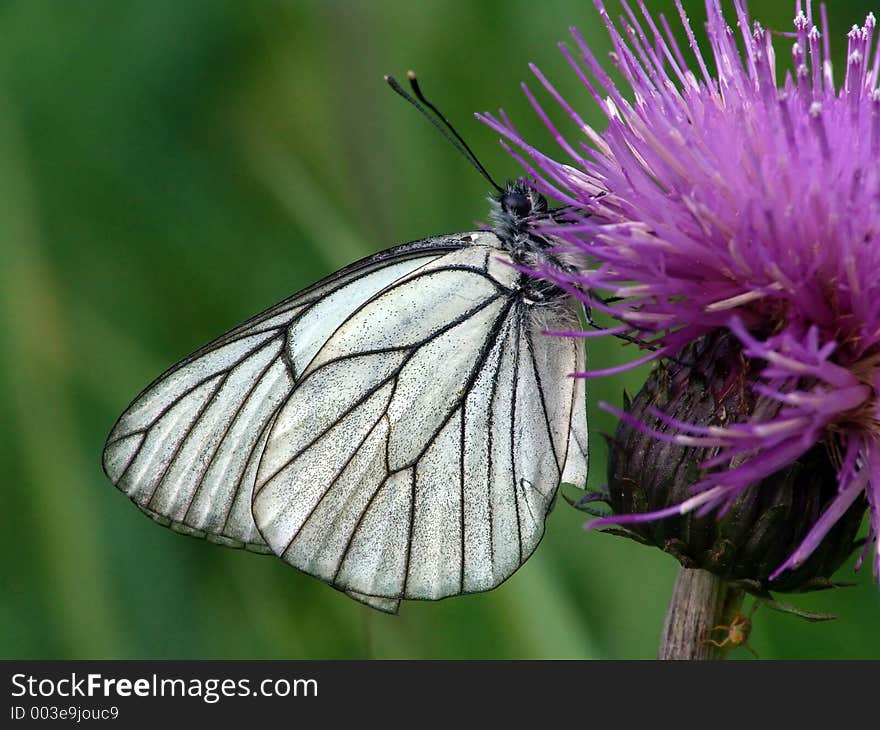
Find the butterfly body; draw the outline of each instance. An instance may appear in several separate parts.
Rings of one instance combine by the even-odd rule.
[[[110,434],[104,453],[104,471],[145,513],[174,529],[224,544],[269,552],[377,609],[394,612],[401,599],[430,599],[491,589],[511,575],[536,548],[561,480],[584,486],[587,466],[585,401],[582,384],[567,375],[584,368],[582,348],[574,341],[544,336],[543,329],[571,329],[577,322],[577,306],[563,292],[526,276],[519,267],[560,266],[549,242],[528,232],[531,221],[547,214],[544,199],[518,182],[500,195],[491,230],[435,237],[399,246],[352,265],[263,312],[187,357],[147,387],[122,415]]]

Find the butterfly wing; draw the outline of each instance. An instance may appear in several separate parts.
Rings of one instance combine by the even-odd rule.
[[[385,613],[392,614],[397,614],[399,609],[400,603],[400,599],[387,598],[367,595],[359,593],[355,591],[345,591],[346,595],[370,607]]]
[[[430,599],[491,589],[511,575],[531,554],[543,535],[544,521],[562,479],[582,485],[587,475],[583,386],[567,375],[583,367],[582,349],[574,341],[543,337],[542,328],[567,329],[576,321],[575,309],[564,302],[540,309],[525,302],[517,290],[518,272],[503,261],[506,256],[494,234],[482,233],[473,246],[450,252],[407,274],[366,301],[336,328],[308,363],[270,427],[254,484],[252,514],[269,547],[287,562],[382,610],[394,611],[400,599]]]
[[[335,330],[359,306],[394,281],[450,251],[473,245],[468,233],[405,244],[360,261],[258,315],[187,357],[154,381],[129,406],[112,429],[103,453],[103,467],[110,480],[155,520],[178,531],[232,546],[269,552],[251,517],[251,496],[257,465],[269,434],[268,425],[291,392],[303,368]]]

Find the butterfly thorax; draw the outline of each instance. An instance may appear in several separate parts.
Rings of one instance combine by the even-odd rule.
[[[536,223],[553,220],[545,197],[521,180],[507,183],[505,190],[497,196],[493,196],[491,218],[493,225],[492,230],[498,237],[504,250],[508,252],[515,264],[529,270],[539,270],[548,267],[566,270],[571,268],[555,250],[557,244],[549,238],[535,232]],[[523,297],[533,304],[553,304],[566,296],[564,291],[548,281],[523,273],[520,282]]]

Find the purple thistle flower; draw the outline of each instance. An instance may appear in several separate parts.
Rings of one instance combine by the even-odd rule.
[[[842,515],[864,494],[872,517],[866,550],[874,542],[874,571],[880,577],[880,247],[880,59],[873,14],[848,33],[847,68],[841,85],[834,81],[825,6],[815,19],[810,4],[796,3],[793,33],[772,33],[750,20],[745,0],[736,0],[736,28],[725,22],[719,0],[706,0],[710,56],[703,54],[680,1],[675,2],[690,44],[690,65],[663,15],[654,20],[641,0],[621,3],[625,14],[615,23],[600,0],[595,1],[614,45],[613,60],[630,89],[618,89],[575,28],[572,32],[576,48],[559,47],[609,122],[602,133],[589,126],[536,68],[531,67],[541,84],[587,140],[564,136],[526,85],[524,91],[568,159],[562,163],[527,144],[504,114],[480,117],[505,138],[537,189],[571,207],[566,224],[542,229],[587,259],[576,276],[549,269],[536,271],[622,323],[614,332],[634,338],[650,351],[636,363],[671,355],[709,333],[726,329],[738,339],[746,356],[762,364],[753,390],[779,407],[725,427],[697,426],[653,412],[674,434],[651,433],[683,446],[719,448],[690,498],[665,510],[609,517],[591,524],[628,524],[696,511],[722,514],[743,491],[802,457],[819,442],[834,443],[838,493],[799,545],[769,578],[802,565]],[[783,48],[792,55],[789,70],[778,80],[774,55]],[[588,292],[607,291],[616,299],[606,304]]]

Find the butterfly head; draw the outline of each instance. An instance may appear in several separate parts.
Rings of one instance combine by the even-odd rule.
[[[509,181],[498,194],[491,197],[492,208],[491,217],[493,232],[499,237],[505,249],[514,255],[514,260],[518,259],[517,253],[536,248],[543,248],[546,244],[543,238],[534,231],[535,225],[549,218],[547,199],[522,180]]]
[[[537,237],[531,231],[534,225],[548,216],[548,207],[546,199],[523,180],[509,181],[500,192],[490,198],[492,204],[491,219],[493,231],[501,240],[505,248],[513,254],[522,249],[531,247],[535,243],[529,240]]]
[[[521,180],[506,183],[505,188],[496,198],[500,211],[500,216],[514,223],[519,222],[527,222],[537,217],[546,214],[548,207],[546,199],[539,193]]]

